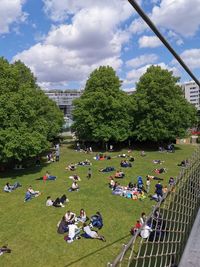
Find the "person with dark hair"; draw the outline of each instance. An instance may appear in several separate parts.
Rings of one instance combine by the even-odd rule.
[[[68,231],[68,224],[65,218],[65,216],[63,216],[61,220],[62,221],[59,221],[57,225],[58,229],[57,228],[57,233],[62,234],[63,234]]]
[[[91,230],[90,226],[85,223],[84,222],[83,227],[84,234],[81,235],[86,238],[97,239],[101,240],[105,242],[106,241],[104,237],[105,236],[100,236],[97,231]]]
[[[84,209],[81,209],[80,212],[80,214],[77,218],[77,220],[83,223],[87,221],[88,219],[88,218]]]
[[[17,182],[15,182],[14,185],[10,185],[9,183],[5,183],[7,184],[5,185],[3,191],[4,189],[4,192],[10,193],[11,192],[17,188],[23,186]]]
[[[51,197],[49,196],[47,197],[46,206],[63,207],[65,207],[64,204],[65,202],[69,202],[69,201],[66,196],[65,193],[61,198],[57,197],[55,200],[55,201],[51,199]]]
[[[93,227],[95,227],[99,229],[101,229],[103,226],[103,219],[101,214],[99,213],[101,212],[96,212],[96,214],[92,216],[90,220]]]
[[[155,190],[156,188],[155,193],[157,194],[158,200],[159,201],[160,201],[163,195],[163,187],[159,181],[158,184],[155,185]]]
[[[5,245],[1,247],[0,248],[0,256],[4,254],[5,253],[11,253],[11,249],[9,248]]]
[[[92,171],[90,167],[88,170],[87,178],[90,179],[92,176]]]

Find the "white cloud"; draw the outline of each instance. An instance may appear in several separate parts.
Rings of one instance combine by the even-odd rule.
[[[140,37],[138,41],[140,49],[141,48],[147,47],[151,48],[154,48],[162,45],[161,41],[159,40],[157,36],[144,36]]]
[[[126,79],[129,81],[132,81],[133,84],[139,81],[139,79],[146,71],[152,64],[148,64],[144,66],[143,67],[134,69],[127,73]],[[163,69],[166,69],[173,72],[174,75],[179,76],[180,74],[180,73],[176,67],[169,67],[171,66],[164,64],[166,63],[160,62],[162,63],[154,64],[152,65],[159,66]]]
[[[200,71],[200,49],[190,49],[186,50],[180,55],[181,57],[188,66],[190,68],[195,69],[199,69]]]
[[[20,59],[31,68],[38,79],[38,83],[45,85],[67,84],[70,82],[81,82],[86,79],[90,72],[101,65],[110,65],[116,70],[120,69],[122,64],[121,55],[122,47],[129,41],[130,33],[125,30],[120,30],[119,23],[118,10],[106,7],[102,8],[94,7],[86,9],[82,9],[73,16],[71,24],[60,24],[62,25],[52,27],[49,33],[37,44],[22,52],[17,54],[13,59],[14,60]]]
[[[144,65],[148,64],[152,64],[156,62],[158,60],[158,56],[154,54],[145,54],[127,61],[126,64],[128,67],[137,68]]]
[[[149,28],[147,24],[140,18],[136,19],[134,19],[129,28],[130,32],[134,34],[140,34],[146,30],[150,29]]]
[[[98,1],[90,0],[79,1],[69,0],[43,0],[45,13],[54,21],[57,21],[62,22],[68,18],[69,16],[74,14],[78,12],[83,9],[89,9],[92,7],[96,7],[100,10],[106,7],[110,9],[113,9],[118,11],[118,21],[122,21],[126,19],[133,13],[133,9],[129,3],[125,0],[96,0]]]
[[[10,28],[13,23],[17,23],[24,22],[26,19],[27,15],[28,14],[22,11],[22,7],[25,2],[25,0],[17,0],[11,1],[5,0],[1,0],[0,3],[0,34],[8,33],[10,30]]]
[[[180,34],[185,37],[195,35],[200,26],[200,21],[199,17],[200,13],[200,0],[162,0],[160,4],[160,5],[154,7],[152,11],[151,18],[156,25],[163,27],[167,29],[170,29]]]

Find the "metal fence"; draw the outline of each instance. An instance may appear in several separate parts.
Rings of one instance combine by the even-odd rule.
[[[178,265],[197,213],[200,206],[200,147],[195,151],[186,168],[182,168],[180,174],[177,178],[174,185],[168,188],[168,192],[164,195],[162,200],[155,206],[144,224],[131,239],[128,244],[124,244],[120,253],[112,263],[106,265],[110,267],[119,266],[146,267],[174,267]],[[148,238],[141,238],[142,233],[146,228],[148,232]]]

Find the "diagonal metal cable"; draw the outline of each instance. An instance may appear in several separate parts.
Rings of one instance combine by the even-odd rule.
[[[200,83],[199,81],[192,72],[181,58],[171,46],[161,33],[159,31],[156,26],[155,26],[151,20],[145,13],[142,9],[137,3],[135,0],[128,0],[129,2],[137,12],[148,25],[161,41],[173,55],[177,60],[180,64],[190,76],[196,83],[200,88]]]

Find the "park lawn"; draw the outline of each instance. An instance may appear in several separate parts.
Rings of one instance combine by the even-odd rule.
[[[98,266],[106,266],[107,262],[112,261],[120,251],[122,244],[127,242],[130,238],[129,231],[131,227],[144,211],[148,214],[156,203],[151,201],[147,198],[142,201],[136,201],[122,197],[112,195],[111,191],[108,187],[108,176],[115,172],[105,174],[98,171],[101,167],[112,166],[119,170],[121,158],[114,158],[110,160],[100,161],[92,160],[96,153],[88,154],[81,152],[76,152],[67,145],[61,146],[61,158],[59,162],[44,165],[40,168],[34,167],[25,170],[17,171],[12,171],[2,174],[0,180],[0,188],[3,188],[6,182],[12,184],[17,180],[24,186],[11,193],[4,193],[1,189],[0,194],[0,245],[7,244],[12,250],[12,254],[5,254],[0,257],[0,266],[4,267],[44,267],[85,266],[89,267]],[[127,185],[130,181],[137,183],[137,176],[141,175],[145,184],[147,174],[154,174],[152,170],[158,167],[166,167],[168,172],[159,176],[164,179],[163,185],[167,184],[168,180],[170,176],[176,177],[179,173],[180,169],[177,165],[182,160],[191,156],[196,146],[188,145],[178,145],[175,153],[160,153],[157,151],[147,151],[145,157],[140,157],[140,150],[134,150],[131,154],[136,158],[132,168],[126,168],[122,170],[126,173],[126,178],[117,180],[123,185]],[[57,234],[57,230],[56,226],[58,222],[68,209],[78,214],[81,208],[84,208],[89,217],[99,211],[103,214],[104,226],[99,232],[106,237],[106,242],[82,238],[69,244],[64,241],[64,236]],[[54,199],[62,194],[66,194],[70,201],[63,208],[45,207],[46,197],[49,195]],[[91,160],[93,173],[90,181],[86,178],[88,167],[84,166],[78,166],[75,172],[66,171],[65,166],[72,162],[74,163],[87,159]],[[29,185],[32,185],[33,189],[42,192],[41,196],[26,203],[23,201],[26,190]],[[78,174],[81,178],[79,192],[67,192],[72,182],[68,177],[72,174]],[[50,181],[44,182],[36,179],[44,175],[47,170],[53,175],[58,177],[56,181]],[[152,159],[160,159],[166,161],[161,165],[152,164]],[[107,153],[112,156],[116,156],[123,153],[127,154],[127,150],[122,150],[117,152]],[[156,180],[151,183],[151,193],[153,193]]]

